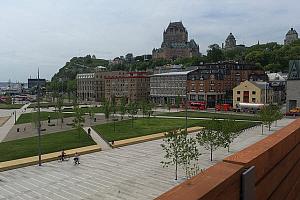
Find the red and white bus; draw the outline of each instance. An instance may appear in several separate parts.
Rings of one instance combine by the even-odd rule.
[[[206,102],[202,101],[200,102],[191,102],[189,103],[189,107],[194,110],[204,110],[208,107],[207,106]]]

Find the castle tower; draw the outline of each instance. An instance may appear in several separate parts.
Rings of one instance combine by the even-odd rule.
[[[225,42],[225,49],[232,49],[236,47],[236,40],[233,34],[231,32],[226,39]]]
[[[284,43],[285,45],[290,44],[296,40],[298,39],[298,34],[295,29],[291,28],[287,33],[285,37]]]
[[[170,59],[174,60],[178,58],[183,58],[196,56],[200,55],[199,48],[199,46],[193,39],[189,41],[188,38],[188,33],[182,22],[178,22],[170,22],[166,30],[164,30],[163,35],[163,41],[161,45],[161,48],[152,50],[152,57],[155,59],[163,58],[164,59]]]

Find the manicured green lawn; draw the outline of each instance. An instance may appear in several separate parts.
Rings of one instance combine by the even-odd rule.
[[[114,134],[114,124],[112,123],[103,124],[94,126],[93,129],[103,136],[107,141],[115,141],[135,137],[146,135],[163,132],[185,127],[185,119],[176,119],[154,118],[141,118],[134,120],[133,129],[130,120],[119,121],[115,123],[116,127],[116,131]],[[188,120],[188,127],[197,126],[206,126],[211,120]],[[237,122],[242,130],[258,124],[253,122]]]
[[[191,111],[188,111],[188,117],[197,118],[208,118],[225,119],[244,120],[250,120],[257,121],[259,120],[257,116],[253,115],[253,116],[240,115],[236,114],[213,113],[207,112]],[[182,112],[169,112],[158,114],[160,116],[168,116],[181,117],[185,117],[185,111],[180,111]]]
[[[60,151],[63,149],[65,150],[75,148],[92,145],[96,144],[95,143],[82,129],[79,135],[76,129],[72,130],[44,135],[41,138],[41,148],[43,154]],[[0,162],[27,157],[35,156],[38,152],[38,137],[31,137],[29,138],[22,139],[6,142],[0,143]]]
[[[24,105],[22,104],[7,104],[1,103],[0,105],[0,109],[19,109]]]
[[[16,123],[16,124],[31,123],[33,120],[33,114],[37,115],[37,113],[25,113],[21,115],[18,119]],[[51,120],[56,119],[58,118],[58,114],[55,112],[40,112],[40,119],[41,121],[48,120],[48,116],[50,115],[50,118]],[[65,118],[67,117],[71,117],[75,115],[72,113],[63,113],[63,114]]]

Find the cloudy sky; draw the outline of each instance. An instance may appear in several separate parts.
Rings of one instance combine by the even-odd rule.
[[[233,32],[239,44],[251,45],[258,41],[263,42],[275,41],[281,43],[288,29],[293,26],[300,32],[299,10],[300,4],[299,0],[185,0],[61,0],[0,0],[0,81],[6,81],[10,79],[14,81],[27,81],[27,77],[35,77],[38,66],[40,68],[41,76],[48,79],[71,58],[75,56],[83,56],[87,54],[95,55],[99,58],[110,59],[131,52],[135,55],[150,54],[153,47],[159,47],[162,41],[162,33],[170,21],[182,21],[189,32],[189,39],[193,38],[200,46],[201,53],[205,53],[208,45],[214,43],[221,44],[229,33]]]

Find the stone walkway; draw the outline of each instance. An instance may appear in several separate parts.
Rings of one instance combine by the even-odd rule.
[[[15,111],[16,111],[16,117],[15,114],[11,115],[11,116],[6,122],[3,126],[0,127],[0,142],[2,142],[14,125],[15,122],[30,104],[25,104],[21,109],[11,110],[8,112],[12,113]],[[6,111],[7,114],[8,111]],[[5,111],[4,112],[5,114]]]
[[[99,145],[100,145],[102,150],[108,150],[113,148],[98,134],[97,133],[95,130],[90,127],[85,127],[82,128],[84,129],[86,133],[88,133],[88,129],[90,128],[91,130],[91,136],[94,141]]]
[[[81,164],[78,166],[74,166],[71,161],[60,163],[56,161],[43,164],[43,167],[33,166],[2,172],[0,172],[0,199],[19,199],[74,200],[80,199],[99,200],[115,200],[119,199],[126,200],[148,200],[153,199],[163,193],[170,189],[179,183],[174,181],[174,167],[167,168],[163,168],[160,162],[163,160],[164,153],[161,147],[162,139],[123,147],[81,156]],[[199,158],[199,168],[207,168],[225,157],[246,147],[264,138],[268,135],[293,121],[290,119],[283,119],[278,123],[278,127],[272,127],[272,131],[269,133],[265,127],[265,135],[261,135],[261,127],[255,127],[244,132],[232,143],[230,153],[225,149],[220,149],[214,152],[214,162],[210,161],[209,151],[202,148],[199,149],[202,154]],[[185,175],[180,168],[179,175],[181,178]]]

